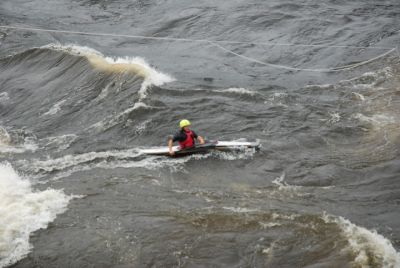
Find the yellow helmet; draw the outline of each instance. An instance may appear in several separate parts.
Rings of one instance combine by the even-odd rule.
[[[191,124],[189,120],[185,119],[181,120],[179,124],[180,128],[187,127],[185,126],[190,126]]]

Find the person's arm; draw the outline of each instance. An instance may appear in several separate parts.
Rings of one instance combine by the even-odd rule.
[[[175,153],[172,148],[173,146],[173,139],[171,136],[168,141],[169,153],[171,156],[175,154]]]
[[[200,144],[204,144],[205,142],[202,136],[197,136],[197,138]]]
[[[204,144],[205,142],[203,138],[195,133],[196,132],[192,131],[193,133],[193,138],[197,139],[198,140],[200,144]]]

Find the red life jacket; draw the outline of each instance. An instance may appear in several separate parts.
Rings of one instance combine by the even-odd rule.
[[[192,131],[190,130],[188,131],[184,131],[185,135],[186,133],[186,138],[183,142],[179,142],[180,146],[180,149],[191,148],[189,147],[194,147],[195,143],[194,135]]]

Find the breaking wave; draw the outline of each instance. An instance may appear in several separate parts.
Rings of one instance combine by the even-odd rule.
[[[337,224],[340,228],[349,245],[349,248],[355,255],[354,263],[359,266],[364,267],[399,267],[400,263],[400,253],[395,250],[391,242],[386,238],[379,234],[375,231],[371,231],[363,227],[360,227],[341,217],[335,217],[324,213],[323,220],[327,223],[332,223]]]
[[[176,79],[168,75],[158,71],[152,67],[141,57],[111,57],[105,56],[100,52],[92,48],[76,45],[70,45],[50,44],[42,47],[45,48],[68,53],[72,55],[85,57],[95,69],[105,72],[121,74],[126,73],[132,73],[141,76],[144,80],[139,91],[139,99],[143,99],[147,97],[147,88],[152,85],[159,86],[164,85],[162,84],[172,82]]]
[[[42,191],[34,191],[29,181],[18,174],[9,163],[3,162],[0,165],[0,263],[0,267],[4,267],[14,263],[23,258],[28,254],[32,247],[29,243],[29,237],[31,233],[39,229],[47,227],[48,223],[53,221],[57,215],[65,211],[68,204],[72,197],[67,196],[60,190],[49,189]]]

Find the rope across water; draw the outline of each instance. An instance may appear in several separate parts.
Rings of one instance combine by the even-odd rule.
[[[289,70],[293,71],[297,71],[320,72],[336,72],[353,69],[363,65],[367,64],[385,56],[395,51],[396,51],[397,48],[393,48],[389,50],[382,54],[368,60],[367,60],[353,64],[346,65],[333,68],[322,68],[318,69],[300,68],[292,67],[281,65],[264,62],[262,61],[236,53],[233,51],[225,48],[218,44],[211,42],[210,43],[219,48],[225,51],[238,57],[242,58],[251,62],[254,62],[259,64],[276,68]]]
[[[117,37],[132,38],[139,39],[152,40],[169,41],[206,43],[214,46],[228,53],[246,60],[252,62],[271,67],[281,69],[296,71],[319,72],[336,72],[353,69],[372,62],[388,55],[396,51],[399,52],[397,47],[382,47],[378,46],[376,47],[333,45],[305,44],[272,43],[235,41],[225,40],[216,41],[204,39],[195,39],[183,38],[165,37],[145,36],[121,34],[102,33],[90,32],[74,31],[38,28],[22,26],[16,26],[0,25],[0,28],[14,30],[19,30],[39,32],[58,33],[79,35],[94,36]],[[328,48],[343,48],[364,49],[385,50],[385,52],[373,58],[357,63],[331,68],[322,68],[318,69],[302,68],[293,67],[270,63],[265,62],[246,56],[237,53],[220,45],[222,44],[245,44],[252,45],[275,46],[309,47]]]

